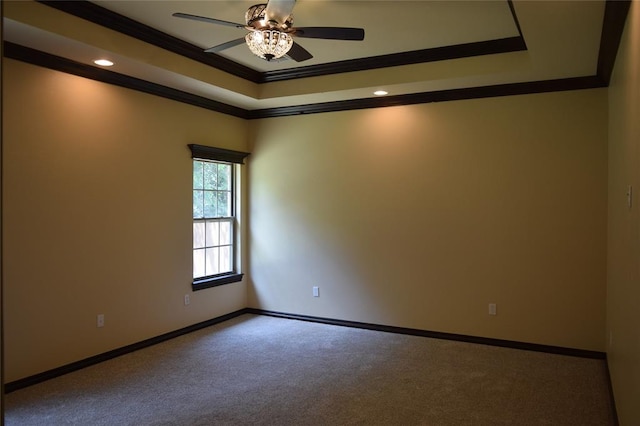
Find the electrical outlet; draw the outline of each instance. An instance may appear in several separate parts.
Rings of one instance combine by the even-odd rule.
[[[97,317],[97,327],[99,328],[104,327],[105,323],[105,321],[104,314],[98,314]]]
[[[315,286],[313,288],[313,297],[319,297],[319,287]]]
[[[184,305],[186,306],[190,304],[190,296],[189,294],[185,294],[184,297]]]
[[[490,303],[488,306],[488,311],[489,315],[496,315],[497,313],[497,307],[495,303]]]

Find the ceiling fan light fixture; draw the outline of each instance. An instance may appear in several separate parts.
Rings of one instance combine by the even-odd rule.
[[[291,48],[293,44],[293,38],[286,33],[275,30],[257,30],[251,32],[245,36],[245,41],[251,52],[259,57],[268,61],[280,58],[286,54]]]
[[[312,54],[301,46],[293,41],[292,37],[332,40],[352,40],[359,41],[364,40],[364,29],[360,28],[340,27],[293,27],[293,19],[292,10],[296,0],[270,0],[266,3],[253,5],[245,12],[245,24],[238,23],[207,17],[178,12],[171,14],[175,17],[188,19],[247,30],[250,32],[243,38],[239,38],[205,49],[206,53],[218,53],[222,51],[239,45],[244,41],[253,54],[267,61],[283,58],[301,62],[314,58]]]

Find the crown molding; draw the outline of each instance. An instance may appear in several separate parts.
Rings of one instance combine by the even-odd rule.
[[[513,19],[520,34],[515,37],[411,51],[301,67],[297,67],[273,71],[261,72],[235,62],[220,55],[205,52],[201,48],[86,0],[36,0],[40,3],[91,22],[138,39],[156,46],[256,83],[264,83],[358,71],[469,57],[526,50],[526,44],[522,35],[512,2],[508,0]]]
[[[368,98],[254,110],[248,110],[126,75],[98,68],[5,41],[4,46],[4,56],[14,59],[55,70],[139,91],[244,119],[259,119],[288,116],[385,107],[437,102],[528,94],[607,87],[606,83],[599,75],[591,76],[474,87],[417,93],[385,97]]]
[[[351,110],[397,106],[472,99],[552,92],[606,87],[604,81],[598,76],[580,77],[515,83],[444,90],[383,97],[357,99],[324,103],[311,104],[256,110],[249,111],[249,119],[258,119],[307,114],[311,114]]]
[[[598,61],[597,69],[597,73],[607,85],[609,84],[615,63],[616,56],[624,29],[631,1],[632,0],[607,0],[606,3],[601,36]]]
[[[9,42],[4,42],[4,56],[37,65],[107,83],[121,86],[245,119],[255,119],[340,111],[458,100],[539,93],[607,87],[610,80],[631,0],[606,0],[597,71],[597,75],[570,78],[517,83],[446,90],[393,96],[381,98],[369,98],[252,110],[244,109],[136,78],[97,68]],[[78,3],[76,2],[54,2],[58,3]]]
[[[244,109],[179,90],[123,74],[95,67],[44,52],[5,41],[3,45],[4,49],[3,53],[5,57],[62,72],[106,83],[139,91],[214,111],[244,119],[248,118],[248,111]]]
[[[220,55],[209,53],[204,53],[202,48],[189,43],[146,25],[127,17],[85,0],[35,0],[40,3],[121,33],[215,68],[256,83],[261,82],[261,73],[253,69],[230,60]]]
[[[510,52],[526,50],[526,44],[521,36],[469,43],[390,54],[335,62],[317,65],[264,72],[262,76],[262,82],[271,82],[350,72],[360,71],[431,62]]]

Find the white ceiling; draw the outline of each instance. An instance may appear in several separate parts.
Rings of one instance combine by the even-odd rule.
[[[605,4],[604,0],[590,1],[516,1],[512,3],[528,50],[430,62],[259,84],[247,80],[45,5],[31,1],[4,2],[4,40],[93,66],[92,59],[108,56],[117,63],[110,70],[250,110],[355,99],[370,98],[374,90],[385,88],[392,96],[441,90],[595,75],[596,71]],[[520,36],[507,0],[444,1],[376,1],[298,0],[294,9],[294,26],[337,26],[365,28],[365,41],[335,41],[297,38],[297,42],[314,55],[311,60],[299,63],[293,61],[267,62],[252,55],[243,44],[220,53],[226,58],[259,72],[292,69],[376,56]],[[245,30],[172,17],[174,11],[244,23],[244,11],[256,1],[140,1],[106,0],[93,3],[204,49],[243,36]]]

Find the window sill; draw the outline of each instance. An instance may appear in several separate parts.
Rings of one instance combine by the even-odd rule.
[[[243,279],[244,274],[240,273],[230,273],[222,276],[210,277],[199,279],[194,280],[192,284],[192,290],[195,291],[218,286],[232,283],[239,282]]]

